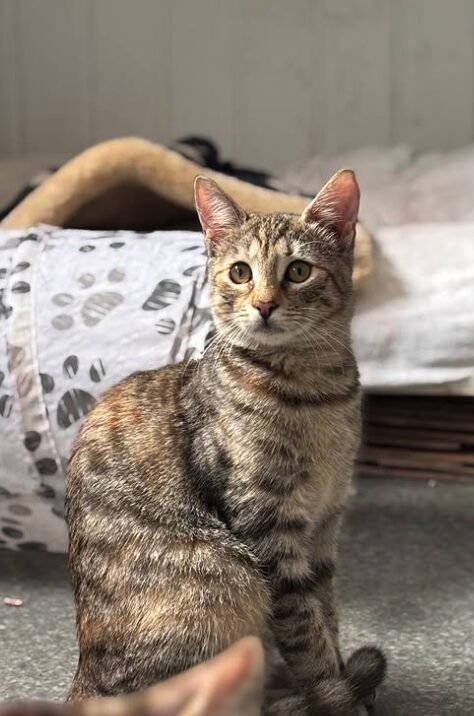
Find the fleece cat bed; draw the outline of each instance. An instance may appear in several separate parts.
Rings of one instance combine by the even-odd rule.
[[[22,229],[41,223],[70,228],[103,229],[146,231],[161,229],[199,229],[194,205],[193,186],[196,175],[205,174],[212,178],[247,211],[269,213],[275,211],[301,213],[308,203],[308,197],[276,191],[206,168],[162,145],[138,138],[120,138],[101,143],[87,150],[70,160],[41,184],[7,215],[0,224],[1,228]],[[360,222],[356,230],[354,280],[357,287],[372,272],[371,238]]]

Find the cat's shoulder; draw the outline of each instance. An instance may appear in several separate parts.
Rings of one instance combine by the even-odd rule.
[[[118,382],[103,394],[102,400],[112,400],[118,395],[123,397],[138,398],[157,390],[161,391],[165,388],[175,386],[181,379],[185,371],[186,366],[182,363],[177,363],[168,365],[155,369],[137,371],[129,375]]]
[[[83,437],[88,434],[106,431],[123,426],[144,428],[149,421],[152,414],[161,413],[174,409],[179,398],[179,393],[185,377],[186,367],[183,363],[167,365],[161,368],[134,372],[105,391],[87,417],[80,432]]]
[[[104,392],[97,405],[106,405],[115,404],[117,400],[143,400],[150,396],[150,393],[167,388],[175,384],[183,372],[182,364],[172,364],[157,369],[143,370],[134,372],[121,380]]]

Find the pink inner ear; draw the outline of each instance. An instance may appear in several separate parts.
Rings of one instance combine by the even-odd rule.
[[[200,222],[207,239],[213,242],[219,242],[232,229],[238,226],[245,216],[243,211],[234,203],[232,199],[225,194],[214,181],[206,177],[197,177],[195,181],[195,202]]]
[[[303,213],[303,221],[311,223],[320,223],[335,230],[340,237],[352,236],[358,214],[360,197],[360,191],[354,173],[350,170],[340,170],[333,176]]]

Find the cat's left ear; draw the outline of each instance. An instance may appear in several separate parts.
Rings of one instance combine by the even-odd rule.
[[[330,230],[340,242],[342,248],[348,248],[352,246],[355,233],[355,227],[359,210],[360,192],[354,172],[347,169],[342,169],[335,173],[315,198],[304,211],[301,218],[305,223],[318,224]]]
[[[211,252],[220,246],[232,232],[242,224],[246,217],[244,210],[235,202],[210,178],[199,175],[195,180],[194,186],[195,204],[206,241]]]

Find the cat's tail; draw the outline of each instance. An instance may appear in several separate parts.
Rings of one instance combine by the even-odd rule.
[[[344,674],[356,699],[364,702],[369,699],[382,682],[386,672],[387,663],[386,658],[382,651],[376,647],[370,646],[365,646],[354,652],[349,658],[345,666]]]
[[[263,716],[308,716],[361,716],[367,713],[365,706],[371,705],[375,691],[382,682],[386,671],[386,659],[382,652],[376,647],[363,647],[353,653],[346,663],[344,671],[340,676],[323,680],[318,685],[317,692],[310,703],[296,690],[292,689],[290,684],[282,682],[282,689],[273,688],[268,691]]]
[[[366,712],[364,706],[369,706],[373,703],[376,690],[383,681],[386,671],[386,659],[382,651],[375,647],[366,646],[359,649],[350,656],[345,666],[343,674],[339,678],[326,680],[320,684],[316,701],[311,706],[310,712],[322,716],[355,716]]]

